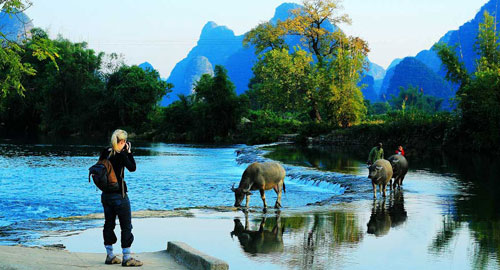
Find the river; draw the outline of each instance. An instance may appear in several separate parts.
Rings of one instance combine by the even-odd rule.
[[[500,164],[496,159],[483,156],[469,155],[451,157],[441,153],[424,153],[417,157],[408,157],[410,168],[402,189],[388,192],[387,198],[373,199],[365,162],[368,149],[302,147],[291,145],[248,146],[242,145],[218,146],[151,143],[138,143],[133,145],[138,171],[125,174],[133,210],[172,210],[178,208],[189,208],[194,217],[185,217],[133,219],[136,238],[133,247],[136,252],[161,250],[169,240],[184,241],[196,248],[229,262],[231,269],[246,269],[253,265],[262,269],[417,269],[499,269],[500,232],[499,191],[498,176]],[[101,252],[100,228],[102,220],[65,220],[65,218],[102,212],[98,191],[88,180],[88,169],[96,160],[101,147],[97,144],[55,143],[38,144],[3,141],[0,148],[0,244],[36,245],[53,242],[63,243],[69,251]],[[230,189],[233,183],[237,185],[244,169],[253,161],[277,160],[286,168],[286,192],[282,200],[283,209],[279,212],[273,210],[263,213],[261,197],[254,193],[250,202],[250,213],[227,210],[234,202],[234,195]],[[268,204],[273,206],[277,196],[269,190],[266,194]],[[83,241],[94,237],[100,241]]]

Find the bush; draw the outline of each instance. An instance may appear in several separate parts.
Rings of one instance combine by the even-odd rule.
[[[274,142],[277,141],[279,136],[283,134],[293,134],[298,132],[303,124],[299,121],[295,119],[299,116],[288,114],[281,116],[271,111],[265,110],[261,110],[257,111],[253,110],[249,110],[246,116],[242,119],[242,123],[240,124],[239,133],[240,140],[248,144],[254,144]]]

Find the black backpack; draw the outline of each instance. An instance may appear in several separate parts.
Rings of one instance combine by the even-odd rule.
[[[89,168],[89,183],[91,176],[94,183],[101,191],[106,192],[115,192],[120,190],[118,182],[114,171],[111,162],[107,159],[102,159],[95,164]]]

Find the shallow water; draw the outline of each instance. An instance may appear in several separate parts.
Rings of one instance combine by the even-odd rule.
[[[9,243],[24,243],[39,236],[31,230],[74,230],[76,225],[63,223],[44,221],[48,218],[77,216],[102,212],[100,193],[93,184],[88,182],[88,168],[97,161],[97,155],[102,148],[92,145],[0,144],[0,204],[0,242]],[[183,207],[208,206],[230,206],[234,204],[234,195],[230,189],[233,183],[237,185],[247,164],[239,164],[236,160],[235,150],[243,147],[242,145],[217,147],[163,144],[133,145],[138,171],[125,174],[133,211],[144,210],[165,210]],[[287,207],[300,207],[308,203],[331,198],[334,194],[342,194],[342,189],[335,185],[332,189],[308,184],[300,181],[287,181],[287,191],[283,198]],[[254,195],[250,201],[251,207],[263,207],[259,196]],[[267,198],[269,205],[273,205],[277,195],[268,191]]]
[[[197,218],[134,219],[134,233],[136,237],[133,247],[135,252],[163,250],[167,241],[184,241],[196,248],[227,261],[232,269],[247,269],[254,266],[260,269],[412,269],[498,269],[498,256],[500,244],[499,186],[498,182],[499,164],[493,159],[477,156],[452,159],[440,153],[430,153],[417,157],[409,157],[410,170],[404,182],[404,190],[388,192],[388,198],[372,199],[371,185],[368,180],[363,149],[303,148],[295,146],[275,145],[264,147],[247,147],[242,145],[218,147],[188,145],[146,144],[134,146],[138,170],[126,175],[133,210],[154,209],[158,210],[195,206],[231,206],[234,202],[234,196],[230,189],[233,182],[237,184],[245,167],[253,161],[276,160],[282,162],[287,171],[286,186],[287,192],[282,199],[284,208],[278,216],[273,210],[266,214],[260,213],[262,203],[258,195],[253,195],[250,204],[258,213],[224,212],[193,210]],[[98,193],[87,180],[87,168],[94,163],[99,147],[92,145],[18,145],[0,144],[0,193],[0,240],[4,244],[64,243],[69,251],[101,252],[101,232],[102,220],[77,222],[47,221],[48,217],[65,217],[102,212]],[[82,230],[92,228],[71,236],[55,237],[54,232]],[[277,197],[269,190],[266,194],[268,204],[272,205]]]

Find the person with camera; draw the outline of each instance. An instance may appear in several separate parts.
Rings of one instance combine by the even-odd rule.
[[[105,222],[103,232],[104,243],[107,253],[105,264],[122,264],[122,266],[140,266],[144,264],[140,261],[131,257],[131,245],[134,239],[132,232],[131,214],[131,210],[129,198],[127,194],[127,186],[124,177],[124,172],[125,168],[130,172],[136,171],[136,164],[131,149],[131,143],[127,141],[128,134],[125,130],[118,129],[113,132],[111,139],[111,147],[103,150],[99,159],[108,159],[111,164],[118,183],[119,189],[112,191],[103,192],[101,196],[101,200],[104,210]],[[121,245],[123,253],[123,261],[113,254],[113,245],[118,241],[114,231],[116,224],[116,216],[119,219],[121,231]]]

